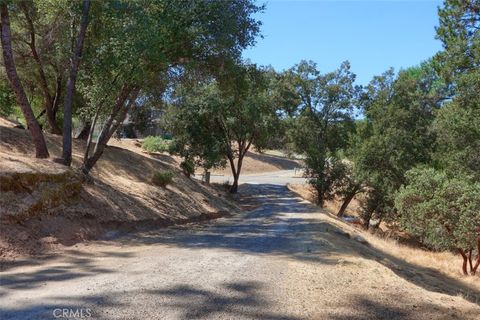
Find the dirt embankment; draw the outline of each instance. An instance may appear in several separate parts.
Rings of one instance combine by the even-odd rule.
[[[360,205],[357,199],[352,200],[345,213],[349,220],[338,218],[336,215],[342,203],[339,199],[331,201],[326,201],[323,212],[327,214],[330,221],[345,230],[355,233],[359,233],[362,237],[366,239],[371,246],[381,252],[386,252],[401,260],[414,265],[420,266],[426,270],[433,270],[442,274],[449,276],[477,289],[480,289],[479,275],[465,277],[460,268],[462,261],[461,257],[457,253],[445,251],[441,252],[437,252],[426,249],[417,240],[413,239],[406,234],[395,229],[391,229],[384,223],[380,224],[379,228],[366,231],[363,227],[356,222],[361,220],[359,217]],[[315,203],[315,193],[312,186],[305,184],[288,184],[287,188],[305,200]]]
[[[107,230],[126,231],[134,229],[185,223],[234,213],[239,210],[224,191],[185,177],[180,171],[176,160],[166,155],[148,155],[143,153],[131,143],[129,148],[123,148],[119,142],[113,142],[121,147],[110,145],[92,172],[93,183],[82,183],[75,169],[80,166],[85,145],[84,141],[74,141],[73,156],[73,170],[52,162],[52,158],[60,157],[62,137],[45,134],[51,157],[45,160],[34,159],[33,149],[28,131],[15,128],[7,121],[0,119],[0,239],[0,258],[13,259],[18,256],[39,253],[53,249],[63,245],[68,246],[83,240],[101,237]],[[151,175],[158,170],[169,170],[175,173],[173,183],[164,188],[150,184]]]
[[[288,184],[288,188],[293,192],[300,196],[300,197],[313,203],[315,203],[316,199],[314,188],[309,184]],[[333,200],[326,201],[324,206],[326,210],[336,214],[339,210],[342,205],[342,200],[337,198]],[[358,216],[358,212],[360,209],[360,204],[358,200],[354,198],[350,203],[345,211],[345,215],[356,217]]]
[[[284,170],[291,170],[302,167],[302,162],[299,160],[290,159],[285,156],[281,155],[277,155],[264,153],[260,153],[256,151],[248,151],[243,161],[242,166],[241,174],[244,175],[261,173],[274,172]],[[231,169],[228,162],[226,168],[220,168],[213,170],[213,174],[227,175],[231,175]]]

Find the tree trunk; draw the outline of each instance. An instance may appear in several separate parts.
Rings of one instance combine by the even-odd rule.
[[[39,119],[45,114],[46,110],[44,108],[36,117],[37,121]]]
[[[82,12],[82,16],[80,25],[80,29],[72,56],[71,61],[71,67],[69,77],[67,82],[64,103],[64,112],[63,135],[63,148],[62,157],[65,165],[70,166],[72,157],[72,111],[73,97],[75,88],[75,84],[83,47],[83,44],[88,24],[88,19],[90,0],[83,0]]]
[[[246,151],[240,151],[239,153],[239,157],[237,163],[236,174],[234,177],[234,181],[232,187],[230,191],[231,193],[235,193],[238,192],[239,179],[242,167],[244,155],[245,155]]]
[[[236,169],[233,157],[230,153],[228,156],[227,155],[229,161],[232,173],[232,175],[234,179],[232,186],[230,188],[230,193],[236,193],[238,189],[238,178]]]
[[[475,275],[478,268],[480,264],[480,252],[477,257],[477,260],[475,266],[473,266],[473,268],[471,270],[471,274],[474,275]]]
[[[44,95],[44,108],[47,122],[50,128],[50,132],[54,134],[61,134],[61,129],[57,124],[54,109],[54,99],[50,93],[48,86],[47,78],[45,74],[41,60],[36,48],[36,35],[34,26],[32,18],[29,11],[28,2],[20,2],[19,4],[25,16],[30,35],[30,41],[28,44],[30,48],[34,60],[35,60],[38,71],[39,77],[39,83]]]
[[[87,121],[83,124],[82,129],[75,137],[75,139],[83,140],[87,140],[89,135],[90,129],[92,125],[92,123],[91,121]]]
[[[325,201],[324,196],[324,192],[323,187],[316,184],[315,185],[315,189],[317,193],[317,197],[316,202],[319,207],[323,208]]]
[[[96,112],[91,125],[90,128],[88,136],[85,150],[83,159],[83,163],[86,163],[88,159],[91,145],[95,128],[100,111],[103,104],[100,104],[97,108]]]
[[[230,189],[230,193],[234,193],[238,192],[239,179],[243,163],[243,160],[251,145],[251,138],[250,140],[246,145],[246,140],[240,141],[238,141],[239,151],[239,156],[237,162],[237,167],[235,168],[234,164],[233,157],[229,156],[229,159],[232,170],[234,180],[232,185]]]
[[[464,251],[465,250],[459,249],[458,250],[461,255],[463,259],[462,270],[464,274],[464,275],[468,275],[467,268],[468,258]]]
[[[98,118],[102,109],[106,102],[106,97],[99,102],[99,103],[96,109],[94,117],[92,121],[88,135],[87,142],[85,150],[83,159],[83,163],[86,163],[88,159],[90,151],[90,149],[93,138],[94,131],[97,123]],[[128,86],[124,85],[121,90],[117,100],[121,98],[122,99],[126,99],[127,94],[128,96],[128,90],[127,92]],[[112,82],[112,86],[113,84],[115,82]],[[112,112],[114,112],[113,109]]]
[[[46,111],[46,118],[48,125],[50,129],[49,131],[53,134],[60,135],[62,134],[62,131],[56,122],[56,118],[55,113],[53,109],[53,100],[51,99],[45,99],[44,104],[44,108]]]
[[[81,169],[84,174],[88,175],[91,170],[103,153],[108,142],[113,134],[124,121],[129,110],[134,104],[139,92],[139,88],[135,88],[133,89],[127,86],[124,86],[121,91],[114,107],[111,113],[98,137],[93,153],[91,157],[87,154]],[[131,96],[126,106],[125,105],[125,101]]]
[[[365,211],[362,216],[363,222],[363,224],[364,228],[368,230],[370,226],[370,221],[374,213],[375,209],[375,208],[373,209],[368,210],[370,211]]]
[[[468,260],[470,268],[471,273],[473,270],[472,255],[472,249],[470,248],[468,252]]]
[[[232,193],[237,193],[238,191],[238,187],[239,177],[240,176],[236,175],[233,177],[234,179],[232,186],[230,188],[229,192]]]
[[[471,274],[474,275],[475,275],[478,267],[479,267],[480,263],[480,235],[477,239],[477,260],[475,265],[471,270]]]
[[[8,10],[7,4],[4,2],[0,5],[1,25],[1,38],[3,57],[5,68],[12,90],[15,92],[16,100],[22,111],[27,123],[28,128],[32,136],[32,139],[35,146],[36,154],[36,158],[48,158],[49,156],[48,149],[42,132],[38,122],[36,119],[30,104],[27,98],[23,87],[16,71],[13,56],[11,44],[11,34]]]
[[[56,82],[55,93],[53,100],[52,110],[53,114],[53,118],[56,119],[56,115],[58,111],[60,103],[62,92],[62,74],[58,75]]]
[[[350,203],[351,201],[357,193],[357,190],[356,190],[347,195],[347,196],[344,200],[341,207],[340,208],[337,214],[338,217],[342,217],[343,216],[346,209]]]

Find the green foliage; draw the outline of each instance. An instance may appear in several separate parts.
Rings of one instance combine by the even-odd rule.
[[[162,96],[171,79],[178,73],[188,70],[207,73],[218,73],[222,64],[239,59],[242,49],[253,44],[259,31],[260,22],[250,16],[264,8],[248,0],[221,1],[217,2],[207,1],[156,0],[152,1],[110,1],[96,2],[92,9],[90,29],[94,31],[87,40],[82,64],[86,71],[81,76],[80,90],[89,107],[82,110],[82,116],[89,118],[93,116],[95,108],[104,101],[112,104],[123,83],[134,83],[142,86],[142,95],[141,104],[152,108],[161,104]],[[105,117],[110,109],[102,107],[101,112]]]
[[[165,117],[166,128],[174,135],[172,151],[187,159],[195,159],[195,164],[207,169],[225,165],[226,160],[242,159],[251,144],[260,149],[266,145],[275,132],[278,119],[268,96],[268,82],[263,70],[259,69],[254,65],[245,65],[235,69],[235,80],[227,86],[221,85],[215,79],[206,79],[194,85],[188,85],[178,86],[176,94],[176,103],[168,108]]]
[[[480,182],[472,183],[460,176],[450,177],[443,171],[439,171],[431,168],[418,168],[410,170],[407,174],[407,186],[401,188],[396,195],[395,203],[399,213],[401,223],[405,230],[419,237],[427,245],[438,250],[469,249],[474,248],[477,240],[477,231],[480,226]]]
[[[68,1],[34,0],[36,1],[9,1],[9,8],[12,31],[12,41],[14,48],[16,70],[22,81],[23,85],[36,116],[47,107],[51,109],[53,114],[50,118],[50,121],[46,121],[47,113],[39,119],[43,128],[59,133],[60,121],[59,117],[63,110],[60,106],[69,68],[65,68],[69,61],[76,31],[72,27],[76,30],[79,23],[82,2]]]
[[[142,143],[142,149],[146,151],[151,153],[156,152],[168,152],[170,149],[170,145],[169,141],[165,140],[158,136],[149,136],[145,138],[144,139]]]
[[[175,81],[189,72],[210,75],[221,75],[225,66],[239,61],[243,49],[253,44],[258,33],[260,24],[252,15],[263,9],[249,0],[217,1],[207,1],[155,0],[153,1],[109,1],[93,2],[90,29],[95,31],[88,36],[82,60],[82,67],[86,71],[79,75],[78,91],[84,98],[86,106],[79,116],[83,119],[91,119],[99,115],[99,122],[106,120],[91,156],[87,157],[83,167],[85,171],[90,170],[100,157],[112,133],[125,117],[127,112],[136,107],[161,108],[163,100],[168,100]],[[133,114],[131,119],[143,118]]]
[[[480,1],[476,0],[467,1],[447,0],[443,7],[439,9],[440,25],[437,29],[437,36],[443,42],[445,50],[436,57],[439,62],[439,70],[445,79],[450,82],[454,90],[451,101],[444,106],[438,113],[432,130],[437,134],[437,147],[434,154],[435,165],[446,171],[451,175],[464,175],[469,179],[480,180],[480,94],[480,38]]]
[[[480,0],[446,0],[443,7],[438,10],[440,24],[437,30],[437,36],[443,43],[445,50],[439,53],[438,57],[442,64],[441,69],[442,74],[449,80],[456,82],[465,77],[470,77],[473,72],[478,74],[480,65]],[[456,87],[461,90],[461,85]]]
[[[164,188],[169,184],[171,184],[173,180],[174,174],[172,171],[155,171],[153,175],[151,180],[153,184]]]
[[[352,180],[349,174],[348,166],[342,160],[332,156],[326,158],[326,160],[321,159],[322,163],[313,163],[312,158],[307,156],[306,161],[307,166],[306,171],[306,175],[310,178],[309,182],[317,191],[317,198],[321,193],[322,201],[333,200],[336,195],[344,197],[352,187]],[[319,169],[323,164],[323,171],[319,171]]]
[[[362,94],[361,102],[366,114],[366,122],[359,128],[352,157],[354,161],[358,179],[365,182],[369,186],[363,208],[366,219],[374,214],[380,218],[394,219],[394,193],[406,182],[405,173],[418,164],[429,163],[435,146],[435,136],[431,130],[435,112],[440,107],[448,92],[448,87],[441,79],[433,67],[433,62],[429,61],[420,66],[401,71],[397,78],[391,69],[381,76],[375,77]]]
[[[225,164],[226,147],[224,144],[224,137],[218,125],[217,116],[221,116],[216,112],[224,107],[222,105],[224,102],[216,85],[206,85],[202,87],[195,87],[188,91],[192,95],[181,94],[182,106],[174,105],[169,106],[164,119],[167,129],[173,134],[174,138],[172,142],[172,153],[177,154],[186,159],[194,159],[196,165],[207,169]]]
[[[16,104],[14,95],[9,86],[8,87],[7,79],[3,77],[0,73],[0,116],[7,117],[13,114],[14,113]]]
[[[472,106],[460,106],[456,101],[448,104],[439,111],[434,125],[434,129],[437,135],[437,148],[435,156],[438,166],[455,175],[462,174],[474,180],[480,181],[480,104]]]
[[[185,160],[180,163],[180,167],[185,175],[188,177],[195,174],[195,166],[193,162],[189,160]]]
[[[288,78],[293,82],[291,86],[298,96],[297,100],[289,99],[289,101],[297,101],[301,103],[293,110],[292,105],[288,107],[288,113],[294,115],[290,122],[289,139],[295,151],[305,155],[306,173],[317,192],[318,204],[322,205],[325,200],[332,197],[333,187],[336,179],[341,179],[338,173],[339,161],[334,155],[341,148],[346,146],[347,138],[353,127],[352,113],[357,91],[353,84],[355,76],[350,70],[350,66],[348,62],[343,63],[338,70],[323,75],[318,71],[315,63],[303,61],[290,70]]]

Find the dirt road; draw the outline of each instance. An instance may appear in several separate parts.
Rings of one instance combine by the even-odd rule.
[[[348,237],[315,207],[297,198],[282,185],[266,184],[242,185],[242,194],[261,205],[256,210],[239,215],[199,224],[193,224],[122,236],[109,233],[108,240],[85,243],[60,254],[33,261],[22,261],[5,269],[1,275],[0,306],[0,319],[75,319],[80,317],[93,319],[332,319],[477,319],[480,312],[478,291],[467,294],[461,284],[438,273],[408,264]]]

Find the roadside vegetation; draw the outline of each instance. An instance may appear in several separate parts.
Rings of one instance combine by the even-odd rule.
[[[437,37],[443,44],[443,50],[415,66],[398,71],[388,70],[374,78],[365,86],[356,85],[354,72],[346,60],[334,71],[322,72],[314,61],[303,61],[282,72],[241,59],[242,50],[253,45],[260,34],[261,22],[253,17],[264,9],[251,0],[209,1],[152,0],[148,1],[84,1],[35,2],[0,1],[2,57],[3,67],[0,72],[0,115],[17,121],[29,131],[33,146],[29,153],[37,158],[49,158],[52,153],[46,141],[45,132],[62,137],[62,155],[51,160],[66,167],[72,166],[74,138],[83,141],[82,159],[76,167],[85,181],[90,181],[93,169],[99,165],[111,138],[157,126],[173,139],[163,139],[161,133],[143,139],[142,148],[149,153],[169,152],[182,158],[181,171],[189,178],[198,167],[206,171],[229,166],[234,182],[228,186],[230,193],[237,193],[246,153],[274,149],[301,156],[318,205],[323,206],[331,199],[342,199],[337,216],[342,216],[353,199],[360,201],[359,215],[365,228],[376,228],[381,223],[408,234],[430,250],[457,252],[463,259],[462,272],[474,276],[480,265],[480,82],[480,1],[446,0],[440,10]],[[163,187],[173,183],[174,174],[170,171],[150,171],[151,183]]]
[[[478,94],[480,87],[480,28],[479,1],[446,1],[444,7],[439,9],[440,25],[437,29],[437,37],[444,43],[444,50],[419,65],[397,72],[390,70],[376,77],[364,88],[353,87],[354,76],[345,62],[336,72],[321,75],[312,62],[303,62],[281,75],[290,93],[285,105],[290,116],[285,119],[289,124],[286,130],[290,144],[296,152],[305,154],[306,173],[315,191],[315,201],[322,207],[326,200],[339,198],[344,201],[337,215],[342,216],[350,201],[357,195],[361,206],[359,214],[366,228],[376,228],[382,223],[413,236],[426,247],[432,250],[450,250],[463,256],[462,272],[474,276],[480,264],[480,175],[480,100]],[[363,117],[354,119],[354,105]]]
[[[156,152],[168,152],[170,148],[170,143],[169,141],[158,136],[148,136],[143,139],[142,145],[142,149],[146,151],[151,153]]]
[[[171,184],[173,180],[174,174],[172,171],[155,171],[152,177],[152,183],[156,185],[164,188],[169,184]]]

